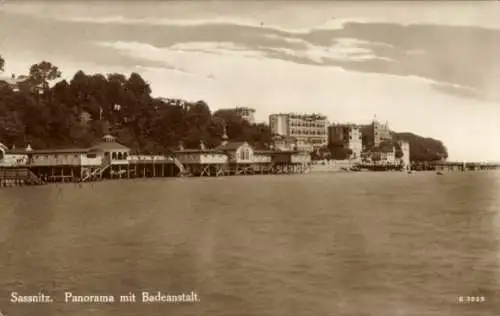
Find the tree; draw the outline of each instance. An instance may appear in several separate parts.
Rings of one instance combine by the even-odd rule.
[[[441,141],[434,139],[430,138],[426,138],[410,133],[395,133],[392,137],[398,140],[403,140],[409,142],[410,148],[410,159],[416,162],[435,161],[445,157],[445,160],[448,156],[447,150]]]
[[[343,160],[347,159],[352,156],[353,151],[349,148],[345,147],[345,145],[342,141],[338,140],[334,140],[329,142],[328,147],[329,152],[330,150],[330,155],[332,159],[339,160]]]
[[[0,72],[3,72],[4,71],[5,61],[0,54]]]
[[[22,139],[25,133],[25,127],[19,114],[13,111],[8,112],[0,113],[0,139],[7,144],[14,144]]]
[[[38,92],[43,91],[47,91],[49,88],[49,82],[53,80],[57,79],[61,77],[61,73],[58,68],[49,62],[43,61],[41,63],[30,66],[29,72],[28,81]]]
[[[0,85],[0,141],[25,147],[29,142],[34,148],[55,147],[87,147],[100,140],[105,132],[111,132],[125,145],[129,146],[134,152],[168,152],[177,147],[182,140],[187,147],[198,148],[202,139],[208,148],[212,148],[220,144],[223,131],[225,126],[230,140],[246,141],[256,148],[265,148],[273,142],[271,132],[268,124],[250,124],[232,111],[217,111],[212,114],[209,105],[203,101],[190,102],[182,99],[172,99],[152,98],[149,84],[138,73],[132,73],[128,78],[122,74],[87,74],[79,70],[70,81],[62,80],[52,86],[48,83],[62,76],[60,70],[49,62],[44,61],[31,67],[29,74],[18,85],[19,89],[13,89],[8,85]],[[412,160],[420,161],[429,160],[447,156],[446,149],[441,142],[407,133],[393,135],[410,142]],[[329,156],[338,159],[346,159],[353,153],[341,143],[331,143],[328,148],[322,148],[318,158]],[[91,118],[82,123],[82,113]],[[4,67],[4,60],[0,58],[0,68]]]

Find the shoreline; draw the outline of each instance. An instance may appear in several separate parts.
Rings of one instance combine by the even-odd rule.
[[[36,187],[51,187],[62,188],[63,186],[67,187],[71,185],[81,188],[84,187],[93,186],[100,183],[124,181],[143,180],[160,180],[201,179],[205,178],[209,179],[218,178],[237,177],[241,178],[249,175],[231,175],[233,176],[205,177],[196,176],[182,177],[153,177],[105,179],[99,181],[79,182],[47,182],[41,185],[21,184],[12,184],[5,186],[1,186],[0,189],[5,188]],[[379,171],[369,170],[351,171],[339,170],[317,170],[299,174],[257,174],[252,176],[259,176],[263,177],[274,176],[272,177],[281,176],[302,176],[324,174],[344,174],[390,173],[420,174],[424,173],[428,174],[433,173],[434,175],[438,171],[426,170],[419,171],[413,170],[411,171],[413,172],[393,170],[381,170]],[[451,173],[462,173],[466,171],[444,171],[444,174]],[[485,172],[494,172],[499,170],[478,170],[474,172],[480,171]]]

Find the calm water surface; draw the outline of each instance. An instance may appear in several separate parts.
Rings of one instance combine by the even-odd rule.
[[[62,316],[95,315],[125,316],[148,315],[257,315],[261,316],[298,315],[402,315],[497,316],[500,311],[500,172],[458,172],[439,177],[431,173],[410,174],[392,173],[320,174],[304,176],[270,176],[122,181],[111,181],[85,185],[81,188],[73,185],[2,189],[0,195],[0,310],[9,316],[32,315]],[[129,292],[158,291],[174,293],[196,291],[201,299],[200,303],[166,304],[66,304],[62,302],[66,289],[80,295],[123,295]],[[9,303],[10,293],[35,294],[43,288],[60,302],[43,305],[13,305]],[[463,305],[457,304],[457,296],[485,295],[487,302]]]

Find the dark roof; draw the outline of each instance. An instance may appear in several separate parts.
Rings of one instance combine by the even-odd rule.
[[[256,150],[255,149],[254,154],[272,154],[276,152],[272,150],[271,150]]]
[[[247,143],[246,141],[233,141],[229,142],[225,145],[222,144],[215,148],[219,150],[230,151],[236,150],[243,145]]]
[[[375,153],[392,153],[393,151],[393,149],[392,148],[384,147],[379,147],[381,148],[377,148],[372,151]]]
[[[182,150],[175,150],[174,152],[175,154],[192,153],[223,153],[223,151],[222,150],[214,149],[184,149]]]
[[[50,149],[39,149],[27,150],[24,148],[17,148],[6,151],[9,154],[47,154],[68,153],[85,153],[89,151],[89,148],[72,148]]]
[[[274,136],[273,139],[275,141],[297,141],[297,138],[292,136],[288,136],[276,135],[278,136]]]
[[[274,154],[297,154],[302,153],[300,154],[307,153],[306,151],[294,150],[285,150],[283,151],[277,150],[272,152]]]
[[[112,150],[130,150],[130,148],[123,145],[117,142],[101,142],[96,145],[95,145],[90,149],[105,150],[103,151]]]

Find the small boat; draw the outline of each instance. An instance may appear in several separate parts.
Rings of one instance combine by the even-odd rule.
[[[436,174],[437,175],[444,175],[441,171],[437,171]]]
[[[407,173],[410,174],[414,174],[417,173],[413,170],[408,170]]]

